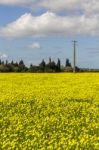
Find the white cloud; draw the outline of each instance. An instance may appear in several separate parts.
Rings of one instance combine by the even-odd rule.
[[[46,8],[52,11],[61,11],[63,10],[68,11],[72,11],[70,10],[85,14],[94,14],[99,12],[99,0],[43,0],[41,4],[41,6]]]
[[[16,5],[21,6],[30,5],[30,4],[35,2],[37,0],[27,0],[29,1],[25,0],[0,0],[0,5]]]
[[[59,16],[54,13],[48,12],[46,13],[45,13],[40,16],[33,16],[29,13],[27,13],[21,16],[20,18],[13,22],[9,24],[8,24],[4,27],[0,28],[0,37],[14,38],[30,36],[65,36],[74,35],[72,36],[81,35],[88,35],[95,36],[99,35],[99,15],[86,16],[86,15],[71,17],[73,16]]]
[[[40,49],[41,47],[41,45],[37,42],[33,42],[35,43],[30,44],[28,47],[32,49]]]
[[[54,11],[67,10],[73,10],[78,9],[79,4],[80,6],[80,1],[78,0],[42,0],[42,3],[40,3],[41,6],[48,9],[49,10]]]
[[[0,52],[0,59],[7,59],[9,57],[5,54]]]
[[[69,11],[69,10],[82,12],[85,14],[86,13],[90,14],[91,13],[99,13],[99,0],[0,0],[0,5],[16,5],[21,6],[32,7],[34,9],[40,8],[44,8],[48,10],[56,12],[59,11],[64,11],[62,10]]]
[[[10,23],[5,26],[0,28],[0,37],[4,37],[13,38],[29,36],[39,36],[60,35],[58,36],[65,35],[99,35],[99,26],[98,28],[99,20],[99,0],[0,0],[0,5],[12,5],[23,6],[35,9],[43,8],[47,10],[48,12],[39,16],[32,16],[31,14],[27,13],[23,15],[18,19],[13,22]],[[67,11],[66,16],[60,16],[56,15],[58,11],[59,12],[63,12],[61,11]],[[50,13],[53,12],[55,13]]]

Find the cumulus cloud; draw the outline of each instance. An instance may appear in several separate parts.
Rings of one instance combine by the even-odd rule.
[[[37,42],[33,42],[35,43],[30,44],[28,47],[32,49],[40,49],[41,47],[41,45]]]
[[[0,59],[7,59],[9,57],[5,54],[0,52]]]
[[[29,1],[25,0],[0,0],[0,5],[17,5],[21,6],[30,5],[30,4],[35,2],[37,0],[27,0]]]
[[[20,17],[20,18],[8,24],[4,27],[1,27],[0,30],[0,37],[4,37],[13,38],[31,36],[47,36],[60,35],[58,36],[65,35],[99,35],[99,26],[98,28],[99,20],[99,0],[1,0],[0,3],[0,5],[11,5],[24,6],[38,10],[37,9],[43,8],[48,12],[38,16],[32,16],[31,14],[27,13],[21,16]],[[61,11],[65,11],[67,12],[65,16],[61,16],[57,15],[57,12],[63,12]],[[72,13],[72,17],[71,15]]]
[[[63,10],[67,11],[71,10],[69,11],[73,10],[71,11],[77,11],[85,13],[99,13],[99,0],[1,0],[0,3],[0,5],[16,5],[21,6],[32,7],[34,9],[40,8],[44,8],[48,10],[56,12],[59,11],[63,11]]]
[[[41,6],[48,9],[48,10],[55,11],[68,10],[75,10],[79,8],[77,7],[81,5],[80,4],[79,0],[42,0],[42,3],[40,3]]]
[[[99,0],[43,0],[41,4],[41,6],[46,8],[52,11],[56,11],[55,12],[64,10],[67,11],[72,11],[70,10],[85,14],[94,14],[99,12]]]
[[[15,21],[11,23],[6,25],[5,27],[1,27],[0,30],[0,37],[15,38],[19,37],[36,36],[58,36],[81,35],[90,35],[92,36],[99,35],[99,15],[88,16],[88,17],[84,15],[80,16],[70,17],[72,16],[61,16],[57,15],[54,13],[50,12],[46,12],[40,16],[33,16],[29,13],[27,13],[23,15],[18,19]]]

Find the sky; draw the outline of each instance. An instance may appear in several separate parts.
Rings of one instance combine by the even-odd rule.
[[[70,58],[71,64],[73,61],[73,45],[72,41],[77,39],[76,60],[76,64],[80,67],[99,68],[99,39],[98,41],[99,35],[99,0],[59,0],[4,0],[0,0],[0,59],[12,61],[10,60],[18,61],[23,59],[26,65],[33,64],[39,64],[43,58],[48,62],[49,58],[50,57],[57,62],[57,59],[60,58],[63,65],[65,65],[66,58]]]

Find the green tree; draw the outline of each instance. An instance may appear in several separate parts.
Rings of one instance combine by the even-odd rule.
[[[61,62],[59,58],[58,59],[56,67],[56,71],[59,72],[61,71]]]
[[[65,67],[71,67],[71,63],[70,63],[69,59],[66,59],[66,62]]]
[[[44,60],[44,58],[41,63],[39,65],[40,70],[43,72],[45,71],[46,64]]]
[[[26,67],[23,60],[20,60],[19,63],[19,67],[21,72],[25,72],[26,71]]]

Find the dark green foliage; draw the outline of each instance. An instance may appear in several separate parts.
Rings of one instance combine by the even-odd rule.
[[[0,66],[1,64],[1,59],[0,61]]]
[[[41,63],[39,65],[40,70],[43,72],[45,72],[45,68],[46,64],[44,60],[44,58]]]
[[[57,72],[61,72],[61,62],[59,58],[58,57],[57,67],[56,65],[56,70]]]
[[[9,72],[9,69],[6,65],[2,64],[0,66],[0,72]]]
[[[71,67],[71,63],[70,63],[69,59],[66,59],[66,62],[65,67]]]
[[[25,65],[22,59],[19,63],[17,62],[14,63],[12,59],[11,63],[7,62],[9,61],[7,59],[6,62],[0,60],[0,72],[26,72],[28,69]]]
[[[29,67],[28,67],[25,65],[23,60],[20,60],[18,64],[18,62],[14,62],[13,60],[9,63],[7,59],[5,62],[0,60],[0,72],[35,72],[33,73],[38,72],[50,72],[48,73],[53,72],[53,73],[56,72],[65,72],[63,71],[68,72],[72,72],[71,62],[70,64],[69,59],[66,59],[66,67],[64,67],[62,68],[60,59],[58,57],[57,63],[49,58],[49,62],[47,64],[44,59],[43,59],[39,65],[37,66],[32,64],[31,63]],[[76,71],[79,71],[79,69],[80,68],[76,67]],[[69,70],[68,68],[69,66]]]

